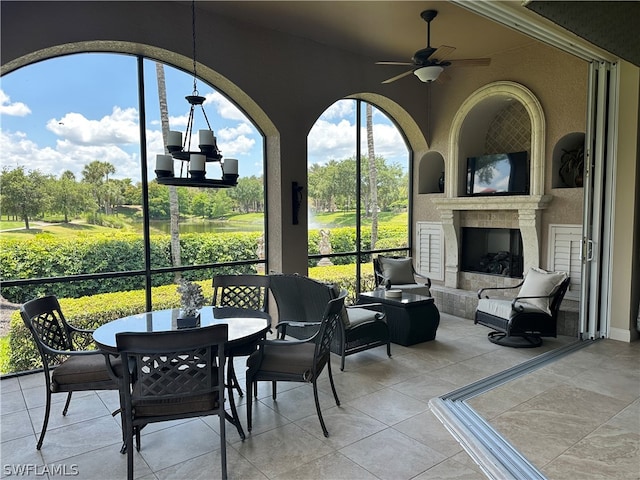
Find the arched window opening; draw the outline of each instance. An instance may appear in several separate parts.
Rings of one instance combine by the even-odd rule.
[[[355,293],[373,289],[374,283],[372,263],[372,254],[381,253],[405,255],[411,249],[410,218],[411,153],[402,132],[385,112],[370,103],[357,99],[341,99],[322,114],[309,133],[308,141],[309,271],[311,277],[344,283],[346,278],[355,279]]]
[[[3,76],[0,90],[3,154],[0,181],[2,188],[2,215],[0,219],[1,295],[16,305],[45,294],[58,295],[63,306],[100,305],[100,323],[128,314],[180,305],[175,282],[180,278],[201,282],[207,296],[213,274],[263,272],[266,264],[265,251],[264,141],[262,134],[240,109],[220,92],[198,78],[198,94],[206,98],[204,107],[224,158],[239,159],[239,186],[228,189],[206,189],[158,185],[155,172],[156,154],[164,154],[163,127],[184,132],[190,106],[184,97],[193,93],[193,74],[140,56],[109,53],[83,53],[57,57],[22,67]],[[16,371],[30,368],[26,352],[20,363],[9,367]],[[95,328],[98,320],[87,306],[87,326]],[[170,197],[176,202],[172,213]]]

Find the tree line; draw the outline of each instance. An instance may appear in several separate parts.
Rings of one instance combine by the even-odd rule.
[[[120,206],[142,204],[142,187],[140,182],[134,183],[130,178],[120,179],[112,178],[116,171],[112,164],[96,160],[84,166],[79,179],[73,172],[67,170],[58,177],[46,175],[37,170],[27,171],[21,166],[11,169],[4,167],[0,173],[0,199],[3,216],[8,220],[23,221],[28,230],[30,220],[59,216],[66,222],[84,215],[89,220],[101,214],[109,215],[117,212]],[[205,189],[182,187],[177,188],[179,210],[180,216],[192,216],[210,219],[222,218],[234,213],[264,212],[264,189],[262,176],[239,177],[237,187],[228,189]],[[315,164],[310,167],[308,181],[309,204],[313,211],[327,212],[355,209],[355,189],[356,164],[355,157],[342,160],[332,160],[325,165]],[[400,165],[389,165],[382,157],[376,157],[377,177],[377,208],[384,211],[406,205],[407,193],[407,178]],[[169,189],[153,180],[149,184],[149,214],[151,219],[170,219]],[[370,186],[369,177],[363,174],[361,190],[363,202],[369,212]],[[368,161],[366,157],[361,160],[366,167]]]

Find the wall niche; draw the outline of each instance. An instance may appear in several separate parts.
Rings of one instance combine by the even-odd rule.
[[[573,132],[564,136],[558,141],[554,147],[552,157],[552,188],[579,188],[583,186],[584,166],[584,153],[585,133],[581,132]]]
[[[418,170],[418,194],[443,193],[444,191],[444,179],[445,165],[443,156],[439,152],[433,151],[425,154],[423,158],[420,160]]]

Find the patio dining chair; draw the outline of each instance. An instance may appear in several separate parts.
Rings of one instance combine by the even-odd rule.
[[[329,435],[323,419],[318,398],[317,379],[326,366],[333,394],[338,407],[340,403],[335,387],[332,375],[330,357],[331,353],[330,348],[333,337],[341,321],[342,312],[347,291],[342,291],[341,295],[327,303],[319,329],[312,338],[301,340],[264,340],[257,351],[250,356],[247,361],[246,389],[247,393],[247,427],[249,432],[252,430],[252,387],[259,381],[272,381],[272,399],[276,401],[277,381],[299,382],[312,383],[315,403],[317,413],[325,438]],[[257,388],[253,390],[257,395]]]
[[[240,274],[236,275],[217,275],[213,277],[213,296],[212,305],[217,306],[231,307],[268,312],[268,300],[270,280],[269,276],[248,274]],[[243,397],[243,392],[235,373],[234,358],[248,356],[256,350],[257,344],[249,344],[227,350],[228,360],[228,371],[227,380],[231,389],[236,389],[239,395]],[[232,401],[232,391],[230,390],[229,397]]]
[[[43,366],[46,386],[46,403],[43,424],[36,448],[41,449],[47,428],[50,414],[52,393],[67,392],[67,398],[61,414],[66,417],[73,392],[80,391],[107,390],[118,390],[118,385],[109,374],[103,353],[97,350],[89,350],[80,348],[92,343],[91,330],[81,329],[68,323],[55,296],[50,295],[28,301],[21,306],[20,313],[24,323],[31,334],[39,352]],[[114,358],[111,365],[117,373],[121,370],[120,359]]]
[[[140,451],[140,431],[146,424],[180,419],[211,415],[218,415],[219,423],[222,479],[227,479],[224,378],[225,354],[225,344],[228,338],[228,324],[219,324],[204,328],[157,332],[131,333],[120,333],[116,335],[117,348],[125,365],[121,393],[123,400],[125,440],[127,456],[127,478],[132,480],[134,476],[133,449],[133,437],[136,436],[136,449]]]

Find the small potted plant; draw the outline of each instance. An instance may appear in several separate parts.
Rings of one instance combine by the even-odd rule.
[[[177,321],[178,328],[191,328],[197,326],[200,320],[200,315],[199,311],[205,303],[205,299],[202,293],[202,289],[200,285],[186,280],[180,280],[177,291],[180,295],[181,307],[180,315]]]

